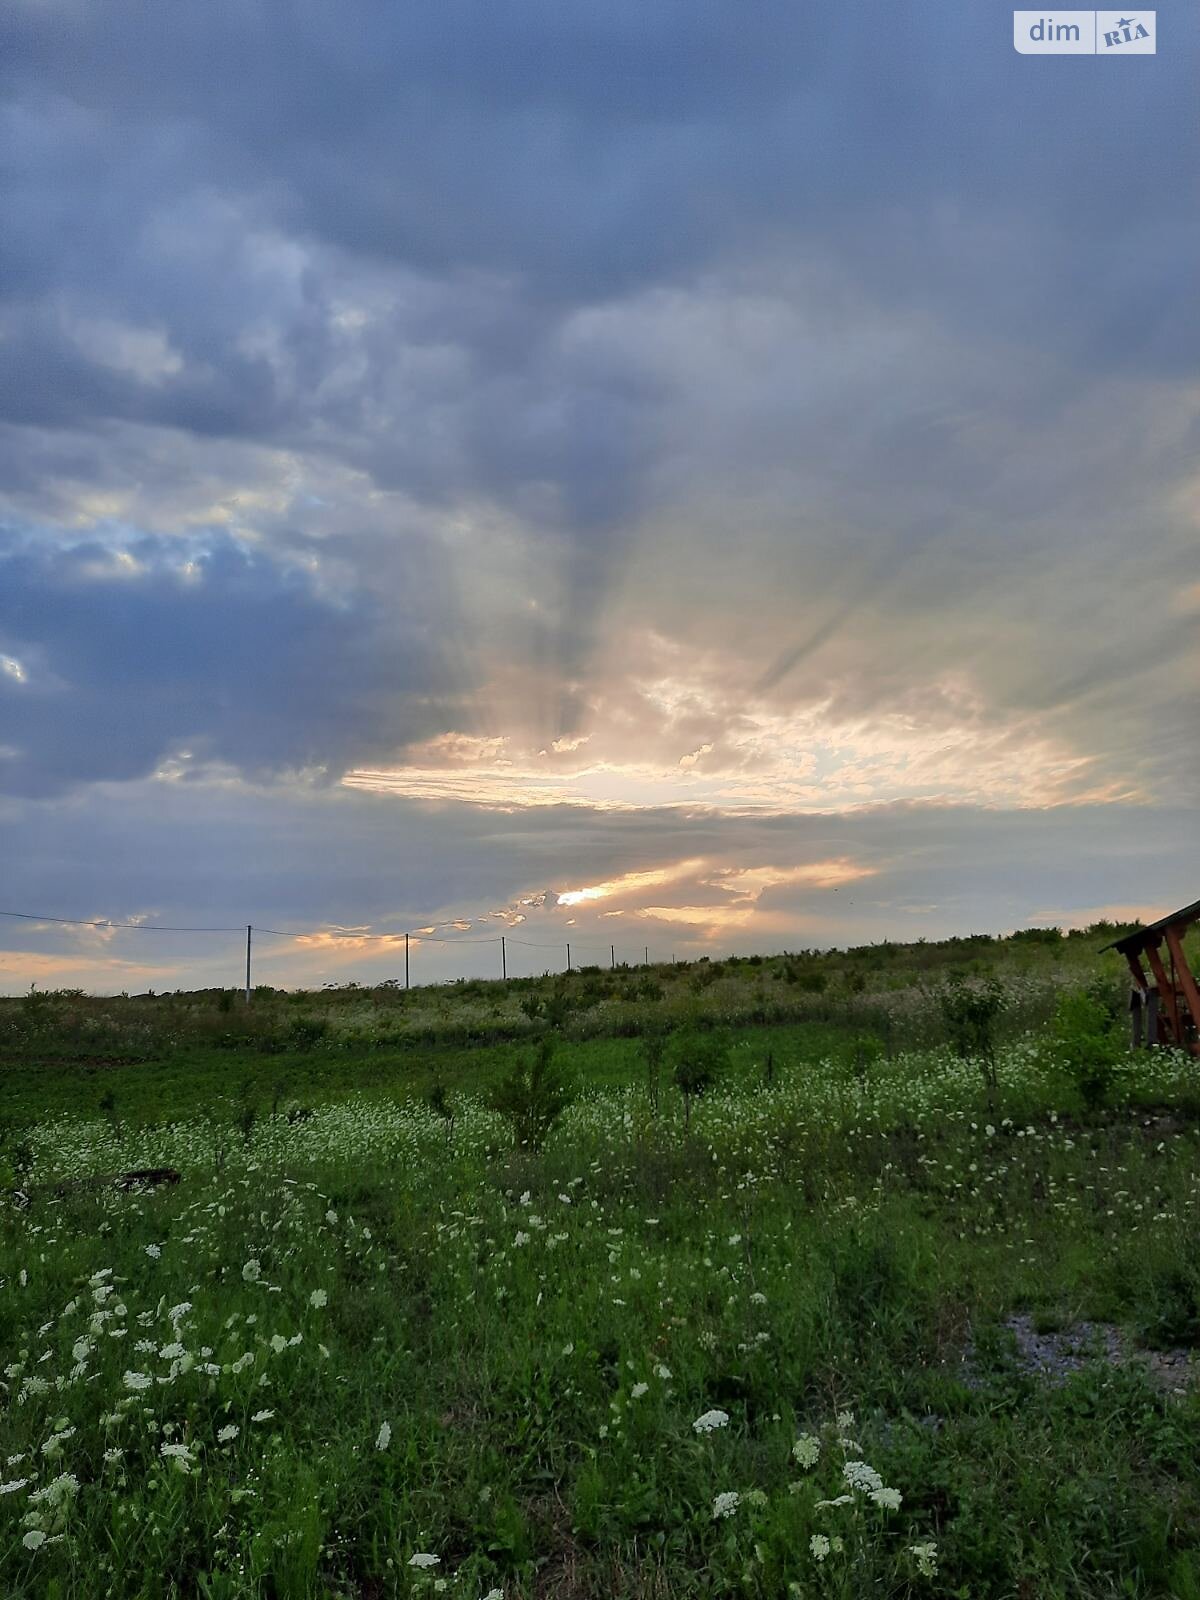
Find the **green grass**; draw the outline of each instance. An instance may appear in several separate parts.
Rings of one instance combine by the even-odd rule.
[[[318,1106],[363,1094],[393,1098],[422,1098],[439,1081],[450,1089],[484,1094],[531,1053],[530,1040],[481,1046],[454,1044],[374,1047],[366,1050],[322,1046],[308,1050],[262,1054],[252,1049],[184,1047],[156,1060],[110,1064],[73,1059],[69,1053],[41,1060],[16,1059],[2,1066],[6,1121],[20,1123],[63,1113],[95,1114],[109,1105],[118,1119],[142,1122],[202,1113],[248,1099],[263,1112]],[[768,1053],[780,1069],[853,1053],[841,1030],[826,1023],[806,1022],[773,1026],[723,1029],[738,1074],[765,1073]],[[563,1039],[558,1053],[580,1083],[592,1088],[614,1088],[640,1081],[645,1072],[641,1039],[603,1036],[596,1039]]]
[[[990,1096],[978,1063],[917,1037],[865,1048],[861,1015],[727,1028],[727,1065],[686,1117],[670,1076],[689,1034],[673,1036],[652,1097],[643,1037],[561,1037],[557,1058],[575,1080],[576,1098],[539,1150],[518,1146],[488,1098],[531,1044],[331,1044],[277,1053],[184,1040],[158,1059],[96,1069],[64,1034],[8,1062],[4,1156],[25,1194],[0,1213],[0,1347],[5,1351],[4,1483],[28,1482],[1,1495],[0,1592],[9,1597],[356,1597],[745,1596],[1200,1597],[1200,1402],[1184,1367],[1154,1368],[1151,1353],[1200,1339],[1199,1101],[1196,1063],[1160,1052],[1122,1061],[1105,1105],[1088,1112],[1047,1034],[1010,1029]],[[1021,1359],[1006,1320],[1022,1311],[1044,1331],[1096,1319],[1119,1329],[1129,1361],[1093,1360],[1049,1383]],[[178,1168],[179,1185],[132,1194],[88,1179],[154,1164]],[[1006,973],[1015,990],[1038,973]]]

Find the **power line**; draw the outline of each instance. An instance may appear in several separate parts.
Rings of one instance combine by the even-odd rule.
[[[260,927],[254,924],[253,932],[284,938],[304,939],[323,934],[332,937],[359,940],[386,941],[399,941],[408,938],[422,942],[434,942],[447,945],[472,944],[495,944],[501,942],[500,935],[484,938],[445,938],[412,930],[389,933],[361,933],[345,929],[322,929],[298,932],[290,932]]]
[[[550,943],[530,942],[509,935],[508,942],[528,948],[541,949],[561,950],[564,946],[564,941]],[[586,940],[578,941],[572,938],[570,942],[573,948],[590,949],[610,949],[608,945]]]
[[[163,924],[105,919],[82,919],[0,910],[0,916],[33,923],[104,930],[122,930],[145,933],[246,935],[246,1001],[251,997],[251,947],[253,934],[300,941],[320,938],[375,943],[397,946],[403,941],[405,952],[405,982],[408,987],[408,949],[410,941],[452,947],[462,945],[500,945],[502,976],[507,979],[506,943],[537,950],[567,950],[568,971],[572,968],[571,949],[596,950],[608,948],[612,964],[615,968],[615,948],[588,940],[550,943],[524,940],[509,934],[480,937],[462,936],[448,937],[417,930],[376,933],[360,932],[343,927],[289,931],[244,924],[237,927]]]
[[[34,922],[105,929],[116,928],[145,932],[200,933],[241,933],[244,927],[219,927],[179,926],[113,921],[109,919],[91,920],[67,918],[0,910],[0,916]]]
[[[423,942],[450,945],[480,945],[500,943],[503,936],[471,937],[444,937],[413,929],[384,933],[366,933],[343,928],[330,928],[290,931],[253,925],[254,933],[283,938],[304,939],[324,934],[329,937],[386,942],[402,940],[406,937]],[[170,925],[107,919],[82,919],[0,910],[0,917],[57,925],[104,929],[119,929],[141,932],[224,934],[241,934],[247,925],[229,926]],[[508,934],[508,942],[532,949],[560,950],[563,941],[547,942],[528,941]],[[585,949],[607,948],[598,942],[571,940],[572,944]]]
[[[247,925],[229,926],[167,925],[106,919],[82,919],[0,910],[0,916],[39,923],[100,929],[121,929],[144,932],[241,934]],[[253,932],[285,938],[310,938],[322,933],[332,937],[386,941],[402,940],[407,936],[421,941],[448,944],[494,944],[500,942],[500,936],[485,938],[445,938],[413,930],[390,933],[360,933],[344,929],[320,929],[297,932],[278,930],[253,925]]]

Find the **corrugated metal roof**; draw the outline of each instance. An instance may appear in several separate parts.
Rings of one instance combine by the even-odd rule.
[[[1200,900],[1199,900],[1105,946],[1103,950],[1115,949],[1123,952],[1141,947],[1149,937],[1161,933],[1167,928],[1182,922],[1190,923],[1200,920]]]

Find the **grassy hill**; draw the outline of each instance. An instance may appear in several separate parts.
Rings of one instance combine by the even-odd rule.
[[[944,1043],[948,1036],[941,999],[948,982],[995,980],[1005,991],[995,1035],[1002,1042],[1048,1022],[1064,990],[1098,985],[1117,1005],[1126,980],[1123,961],[1100,948],[1122,930],[1103,924],[1067,934],[1036,927],[1001,939],[983,935],[947,940],[609,969],[589,967],[533,979],[467,980],[406,990],[394,982],[367,988],[352,984],[315,991],[256,989],[249,1007],[237,989],[96,998],[74,991],[41,992],[0,1000],[0,1052],[9,1118],[54,1109],[91,1109],[115,1096],[125,1116],[156,1116],[164,1104],[195,1109],[232,1094],[278,1107],[285,1102],[313,1103],[366,1089],[423,1094],[433,1080],[483,1088],[510,1067],[515,1051],[551,1031],[586,1084],[630,1082],[641,1052],[621,1042],[719,1029],[731,1035],[736,1060],[756,1061],[774,1051],[781,1061],[898,1053]]]
[[[5,1113],[0,1130],[0,1324],[7,1404],[0,1418],[0,1587],[6,1596],[68,1600],[377,1600],[388,1597],[530,1600],[955,1596],[1087,1600],[1200,1598],[1200,1071],[1189,1057],[1124,1048],[1124,983],[1101,930],[602,972],[412,991],[360,990],[119,998],[35,994],[0,1007]],[[172,1182],[121,1186],[117,1176],[169,1168]]]

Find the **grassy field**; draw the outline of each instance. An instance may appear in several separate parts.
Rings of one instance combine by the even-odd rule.
[[[1099,933],[1042,935],[448,987],[257,995],[251,1008],[220,993],[102,1000],[39,994],[0,1004],[5,1099],[0,1310],[5,1385],[0,1590],[6,1597],[277,1597],[825,1596],[1200,1597],[1200,1208],[1200,1071],[1181,1055],[1124,1051],[1121,976]],[[179,1182],[121,1189],[114,1178],[143,1167],[174,1168]]]

